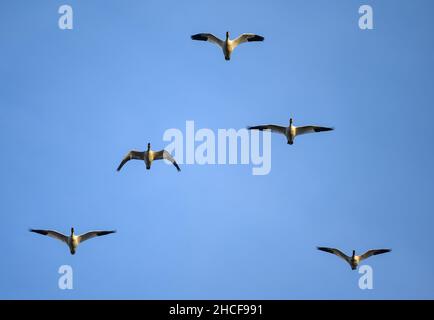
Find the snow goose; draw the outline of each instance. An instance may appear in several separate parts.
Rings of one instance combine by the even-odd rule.
[[[377,255],[386,253],[391,251],[391,249],[377,249],[369,250],[363,254],[361,255],[355,255],[355,251],[353,249],[352,254],[352,256],[350,257],[346,255],[341,251],[337,249],[333,248],[321,247],[317,247],[317,249],[326,252],[333,254],[343,259],[351,266],[352,270],[355,270],[360,263],[362,261],[374,255]]]
[[[128,153],[121,162],[116,171],[120,171],[124,164],[130,160],[135,159],[144,161],[148,170],[151,168],[151,165],[154,160],[158,160],[165,159],[171,162],[175,166],[178,171],[182,171],[181,170],[174,158],[170,154],[170,153],[165,150],[157,151],[152,151],[149,142],[147,151],[135,151],[133,150]]]
[[[249,130],[261,130],[259,131],[267,130],[271,130],[271,132],[279,133],[284,135],[287,139],[287,143],[291,145],[294,143],[294,138],[299,135],[303,135],[303,134],[334,130],[334,128],[326,127],[315,126],[309,125],[311,126],[305,126],[297,127],[293,125],[292,117],[289,122],[289,127],[286,127],[274,125],[265,125],[253,126],[246,128]]]
[[[78,236],[74,234],[74,228],[71,228],[71,232],[70,237],[56,231],[50,230],[31,229],[28,231],[48,236],[54,238],[63,242],[67,244],[70,250],[70,252],[73,256],[75,254],[77,247],[80,243],[95,237],[101,236],[117,232],[113,230],[109,231],[91,231],[84,234]]]
[[[233,40],[229,40],[229,32],[226,32],[226,37],[225,42],[212,34],[208,33],[201,33],[190,36],[192,40],[208,41],[217,45],[222,48],[226,61],[230,60],[231,55],[234,49],[240,44],[247,42],[259,41],[263,41],[264,37],[254,34],[246,33],[241,35],[237,38]]]

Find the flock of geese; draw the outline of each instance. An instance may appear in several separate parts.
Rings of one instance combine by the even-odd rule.
[[[200,33],[191,36],[191,40],[206,41],[217,44],[222,50],[226,61],[230,61],[233,50],[239,45],[246,42],[253,42],[264,41],[264,37],[254,34],[248,33],[242,34],[234,40],[229,39],[229,32],[226,32],[226,39],[222,40],[210,33]],[[334,130],[335,128],[309,125],[297,127],[293,125],[293,120],[291,117],[288,127],[271,124],[252,126],[247,127],[248,130],[266,130],[284,135],[288,144],[292,145],[296,136],[310,133],[314,133]],[[53,230],[30,229],[30,231],[36,233],[54,238],[66,244],[69,249],[71,254],[74,255],[79,244],[87,240],[97,237],[115,233],[115,230],[105,231],[91,231],[81,235],[74,235],[74,228],[71,228],[71,232],[69,236],[63,234]],[[144,161],[147,170],[151,169],[151,165],[154,160],[168,160],[175,166],[178,171],[182,171],[175,160],[167,150],[155,151],[151,150],[151,146],[149,142],[146,151],[142,151],[130,150],[122,160],[117,169],[118,172],[129,161],[134,159]],[[356,255],[354,249],[351,256],[348,256],[338,249],[323,247],[317,247],[318,250],[333,254],[341,258],[349,264],[352,270],[356,270],[360,262],[372,256],[386,253],[391,251],[391,249],[377,249],[369,250],[361,255]]]

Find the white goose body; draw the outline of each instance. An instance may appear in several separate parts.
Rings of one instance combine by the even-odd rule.
[[[225,42],[222,49],[223,51],[224,57],[225,55],[225,60],[230,60],[231,55],[235,47],[232,40],[231,40],[227,38],[225,41]]]
[[[267,125],[252,126],[247,128],[249,130],[259,130],[261,131],[266,130],[270,130],[271,132],[283,134],[286,138],[288,144],[292,145],[296,136],[305,134],[309,133],[313,133],[325,131],[329,131],[334,130],[334,128],[315,126],[309,125],[311,126],[306,126],[298,127],[293,125],[293,121],[291,117],[288,127],[285,127],[271,124]]]
[[[150,169],[151,165],[155,158],[155,155],[154,151],[150,150],[145,152],[145,157],[144,162],[145,160],[146,167]]]
[[[109,234],[117,232],[115,230],[105,231],[91,231],[81,235],[74,235],[74,228],[71,228],[71,233],[69,237],[59,232],[53,230],[31,229],[30,228],[30,232],[32,232],[48,236],[54,238],[63,242],[68,246],[72,255],[74,255],[79,244],[83,242],[92,238]]]
[[[285,135],[287,139],[288,144],[291,144],[292,146],[295,136],[297,135],[297,131],[296,127],[292,124],[292,120],[291,118],[289,127],[286,128],[286,133]]]
[[[70,249],[71,254],[75,254],[77,248],[79,243],[79,240],[77,236],[73,234],[72,235],[68,237],[68,241],[67,242],[68,246]]]
[[[238,45],[246,42],[263,41],[264,37],[255,34],[247,33],[241,35],[237,38],[233,40],[229,39],[229,32],[226,32],[226,38],[224,41],[220,39],[212,34],[208,33],[201,33],[190,36],[192,40],[207,41],[215,44],[219,46],[223,51],[224,57],[225,55],[225,60],[229,61],[231,59],[231,55],[233,51]]]

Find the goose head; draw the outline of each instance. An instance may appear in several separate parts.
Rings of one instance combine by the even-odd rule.
[[[147,150],[149,151],[151,147],[150,143],[148,143],[147,146]]]
[[[354,259],[355,255],[355,250],[353,250],[352,253],[352,259]]]
[[[74,235],[74,229],[75,228],[71,227],[71,236]]]
[[[294,119],[290,118],[289,123],[290,126],[292,126],[293,120]]]
[[[229,37],[230,35],[228,30],[226,33],[226,40],[229,40]]]

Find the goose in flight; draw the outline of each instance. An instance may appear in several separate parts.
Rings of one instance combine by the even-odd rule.
[[[259,41],[263,41],[264,37],[257,35],[248,33],[242,34],[237,38],[233,40],[229,40],[229,32],[226,32],[226,38],[224,41],[220,39],[212,34],[208,33],[201,33],[190,36],[192,40],[208,41],[217,45],[222,48],[226,61],[230,60],[231,55],[234,49],[240,44],[247,42]]]
[[[128,153],[121,162],[116,171],[120,171],[124,164],[130,160],[135,159],[144,161],[146,165],[146,169],[150,170],[151,165],[154,160],[158,160],[165,159],[171,162],[175,166],[178,171],[181,171],[180,167],[172,156],[166,150],[156,151],[151,150],[150,143],[148,143],[147,147],[147,151],[142,152],[133,150]]]
[[[54,238],[63,242],[67,244],[69,248],[72,255],[74,255],[78,246],[80,243],[95,237],[101,236],[117,232],[113,230],[111,231],[91,231],[81,235],[74,235],[74,228],[71,228],[71,232],[70,237],[56,231],[50,230],[45,230],[31,229],[28,231],[48,236]]]
[[[362,261],[374,255],[377,255],[386,253],[391,251],[391,249],[377,249],[369,250],[363,254],[361,255],[355,255],[355,251],[353,249],[352,256],[350,257],[346,255],[341,251],[337,249],[333,248],[321,247],[317,247],[317,249],[326,252],[331,253],[343,259],[351,266],[352,270],[358,269],[357,268],[361,261]]]
[[[297,127],[293,125],[293,119],[291,118],[289,122],[289,127],[286,127],[274,125],[265,125],[253,126],[246,128],[249,130],[261,130],[259,131],[267,130],[271,130],[271,132],[279,133],[284,135],[287,139],[287,144],[293,145],[295,136],[306,134],[309,133],[313,133],[325,131],[330,131],[335,129],[329,127],[311,126],[305,126]]]

